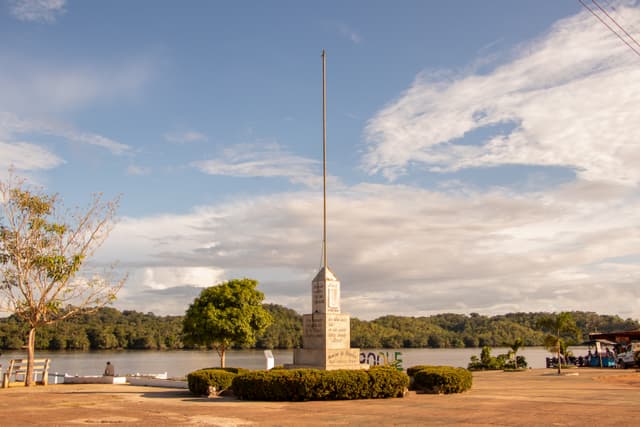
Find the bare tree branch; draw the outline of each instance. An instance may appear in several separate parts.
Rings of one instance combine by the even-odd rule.
[[[11,312],[29,324],[28,365],[26,380],[27,385],[32,385],[35,333],[37,328],[69,318],[77,314],[95,310],[114,301],[126,278],[111,280],[113,268],[105,274],[99,275],[82,268],[84,263],[106,239],[113,227],[118,200],[103,202],[100,194],[94,195],[87,208],[61,216],[61,203],[57,195],[50,196],[29,188],[24,181],[11,173],[7,181],[0,181],[0,285],[0,309]]]

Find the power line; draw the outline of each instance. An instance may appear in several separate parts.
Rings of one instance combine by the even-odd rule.
[[[584,0],[578,0],[582,5],[582,6],[588,10],[604,25],[622,41],[637,55],[640,57],[640,51],[636,50],[633,45],[632,45],[626,40],[608,24],[593,10],[586,5],[583,1]]]
[[[640,47],[640,43],[630,34],[614,19],[611,15],[596,2],[596,0],[592,0],[593,3],[611,20],[619,29],[623,31],[625,35],[635,42],[634,43]]]
[[[614,13],[617,13],[618,9],[617,10],[617,5],[613,4],[608,0],[601,0],[601,2],[604,1],[607,7],[606,8],[610,10]],[[623,25],[624,25],[629,28],[630,26],[633,32],[638,33],[637,25],[633,25],[631,26],[625,24],[620,17],[619,15],[618,17],[618,21]]]

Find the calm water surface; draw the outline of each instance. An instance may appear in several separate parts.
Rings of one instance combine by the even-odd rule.
[[[141,373],[142,374],[168,373],[169,377],[183,377],[189,372],[206,367],[219,366],[219,359],[215,351],[128,351],[63,352],[53,352],[37,351],[36,358],[51,358],[51,372],[67,373],[71,375],[101,375],[108,360],[115,366],[117,375]],[[366,354],[384,352],[392,360],[396,351],[400,351],[403,369],[420,364],[443,365],[466,367],[472,355],[480,356],[480,348],[466,348],[464,349],[362,349]],[[251,369],[264,369],[266,364],[263,350],[233,350],[227,352],[226,365]],[[531,368],[545,368],[545,358],[551,355],[542,347],[529,347],[521,350],[518,354],[525,356]],[[292,363],[293,355],[292,350],[273,350],[276,365]],[[26,354],[20,351],[7,351],[0,355],[0,364],[7,367],[9,359],[24,358]],[[507,353],[508,348],[493,348],[492,355]],[[575,355],[586,354],[586,348],[572,347]]]

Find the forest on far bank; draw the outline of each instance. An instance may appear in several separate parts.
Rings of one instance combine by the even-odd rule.
[[[388,315],[369,321],[351,318],[351,346],[359,348],[454,348],[510,345],[518,338],[522,338],[526,346],[541,346],[544,334],[536,327],[540,318],[550,313],[538,312],[527,313],[522,312],[491,316],[472,313],[468,315],[448,313],[422,317]],[[182,316],[162,316],[134,311],[120,311],[114,308],[102,308],[91,314],[84,314],[59,323],[38,329],[36,337],[36,350],[100,350],[121,349],[154,350],[189,349],[182,340]],[[302,346],[302,316],[293,310],[277,304],[263,304],[273,317],[273,323],[258,339],[253,349],[288,349]],[[616,315],[602,315],[592,312],[573,311],[572,314],[585,340],[590,332],[607,332],[621,330],[640,329],[640,323],[632,319],[624,319]],[[12,316],[0,319],[0,350],[21,349],[25,344],[28,331],[28,325]]]

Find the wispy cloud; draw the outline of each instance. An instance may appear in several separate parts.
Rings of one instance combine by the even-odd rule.
[[[153,72],[152,61],[145,58],[121,61],[120,63],[90,64],[79,62],[26,58],[14,52],[7,51],[6,46],[0,52],[0,110],[24,114],[48,114],[71,111],[85,107],[90,103],[136,96],[150,79]]]
[[[0,176],[2,176],[12,167],[19,171],[31,171],[51,169],[56,167],[64,163],[62,159],[49,151],[39,146],[24,142],[4,142],[0,141],[0,170]]]
[[[336,23],[340,35],[350,40],[352,43],[357,44],[361,43],[363,40],[361,35],[355,30],[346,24],[342,23]]]
[[[164,135],[165,140],[172,143],[182,144],[186,143],[206,141],[208,140],[207,136],[197,131],[191,130],[190,131],[180,132],[176,132],[168,133]]]
[[[43,22],[55,22],[58,17],[65,13],[66,0],[9,0],[9,7],[12,15],[16,18],[22,21]]]
[[[112,152],[113,154],[120,155],[130,151],[131,147],[127,145],[101,135],[83,131],[76,129],[72,126],[67,124],[50,121],[22,118],[12,113],[0,112],[0,136],[4,136],[5,140],[14,140],[16,135],[29,134],[35,134],[57,136],[64,138],[70,141],[102,147]]]
[[[373,173],[380,173],[392,180],[414,168],[424,167],[431,171],[438,172],[512,164],[558,166],[575,170],[580,179],[613,181],[630,185],[640,182],[640,170],[636,167],[640,154],[635,138],[636,124],[640,122],[640,111],[636,107],[640,102],[640,69],[637,56],[632,52],[586,11],[577,15],[557,22],[547,34],[534,42],[521,46],[512,60],[486,74],[457,74],[453,72],[426,73],[419,75],[408,90],[369,121],[364,135],[370,147],[363,161],[364,168]],[[631,25],[640,25],[640,10],[636,8],[619,8],[616,13]],[[485,132],[488,136],[473,135],[475,131]]]
[[[341,38],[349,40],[352,44],[359,44],[363,41],[363,37],[357,30],[353,28],[345,22],[338,21],[332,20],[334,21],[324,21],[322,24],[326,32],[330,34],[339,36]]]
[[[34,137],[55,137],[71,142],[101,147],[118,156],[132,151],[130,146],[103,135],[79,129],[72,124],[57,118],[59,113],[72,112],[89,104],[122,96],[128,97],[138,92],[149,79],[150,71],[149,62],[137,59],[119,64],[102,66],[53,61],[27,59],[8,51],[4,47],[0,54],[0,141],[5,145],[8,154],[2,156],[1,164],[10,163],[23,170],[51,169],[58,166],[64,161],[46,149],[35,144]],[[15,159],[18,152],[24,153],[24,159]]]
[[[300,183],[311,186],[316,186],[321,183],[320,178],[313,172],[319,162],[309,159],[294,155],[282,149],[279,144],[240,144],[225,149],[219,158],[209,160],[193,162],[192,165],[205,173],[212,175],[223,175],[239,177],[284,177],[294,183]]]
[[[146,167],[135,165],[129,165],[127,169],[127,173],[128,175],[139,176],[143,176],[148,175],[150,174],[152,170],[150,167]]]

